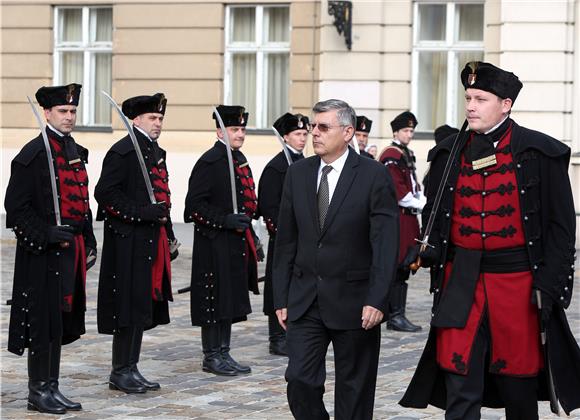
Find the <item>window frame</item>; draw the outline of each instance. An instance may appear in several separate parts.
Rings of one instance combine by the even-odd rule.
[[[97,129],[110,128],[113,123],[105,124],[99,124],[95,123],[95,101],[90,99],[94,96],[89,94],[92,91],[95,78],[96,54],[101,53],[110,53],[112,58],[113,50],[113,40],[109,41],[91,42],[91,35],[90,31],[91,27],[91,10],[100,9],[113,9],[112,5],[72,5],[60,6],[54,6],[53,19],[53,82],[56,86],[62,84],[60,77],[61,65],[60,67],[61,54],[67,52],[83,52],[83,79],[81,83],[85,94],[81,95],[83,111],[82,115],[77,116],[77,127],[88,127]],[[80,42],[59,42],[59,34],[61,30],[61,11],[68,9],[81,9],[81,28],[82,36]],[[96,14],[92,13],[92,17],[96,20]],[[92,26],[96,30],[96,24]]]
[[[459,105],[456,100],[460,81],[460,69],[458,65],[458,54],[462,52],[480,52],[485,53],[484,44],[484,39],[480,41],[458,41],[458,34],[459,29],[458,18],[459,12],[457,6],[467,4],[484,6],[484,31],[483,38],[485,37],[485,2],[481,0],[461,0],[457,1],[425,0],[414,1],[413,10],[414,23],[413,30],[412,68],[411,99],[412,110],[417,110],[419,101],[419,52],[447,52],[447,68],[446,103],[445,120],[442,124],[446,123],[456,127],[464,121],[456,121]],[[420,20],[419,7],[426,4],[446,5],[446,18],[445,39],[440,41],[435,40],[419,41]],[[432,132],[436,127],[418,131],[421,132]]]
[[[268,88],[267,78],[268,72],[268,62],[266,58],[266,54],[287,54],[290,61],[291,33],[292,29],[289,15],[289,29],[288,42],[271,42],[265,43],[263,35],[267,24],[264,20],[264,8],[287,8],[290,15],[290,4],[243,4],[227,5],[225,13],[224,38],[225,43],[224,54],[224,94],[223,98],[225,104],[232,104],[232,78],[233,64],[232,55],[236,53],[250,53],[256,55],[256,105],[255,126],[248,128],[260,130],[270,128],[267,119],[267,108]],[[232,42],[233,25],[232,8],[255,8],[255,38],[253,42]]]

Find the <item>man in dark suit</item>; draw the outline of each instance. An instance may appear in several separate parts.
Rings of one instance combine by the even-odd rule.
[[[286,373],[288,399],[292,413],[298,419],[329,419],[323,403],[325,372],[325,358],[329,342],[333,343],[336,368],[335,419],[372,419],[380,340],[380,323],[383,319],[389,286],[395,275],[398,246],[398,209],[393,186],[386,168],[373,160],[362,158],[348,147],[356,122],[355,111],[346,103],[338,99],[317,103],[313,109],[313,145],[316,156],[296,162],[288,169],[280,208],[274,265],[274,303],[279,322],[287,331],[287,348],[289,363]]]

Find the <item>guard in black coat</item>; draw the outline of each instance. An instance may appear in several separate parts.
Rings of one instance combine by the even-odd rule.
[[[359,147],[360,155],[368,158],[375,159],[375,157],[366,151],[369,135],[372,125],[373,121],[367,118],[366,116],[361,115],[356,117],[355,137]]]
[[[317,155],[300,161],[288,168],[279,213],[273,276],[275,309],[280,324],[287,329],[287,348],[289,363],[286,372],[288,402],[296,419],[310,420],[329,419],[323,402],[326,354],[329,344],[333,344],[336,376],[334,412],[337,419],[372,419],[380,342],[380,324],[386,311],[388,290],[396,271],[398,244],[398,210],[393,185],[386,168],[375,161],[360,156],[348,147],[354,133],[355,113],[344,101],[330,100],[314,105],[312,131],[314,150]]]
[[[8,228],[12,228],[18,240],[17,244],[8,341],[8,351],[21,356],[28,347],[28,409],[55,414],[63,414],[68,410],[80,410],[82,404],[68,400],[58,389],[61,352],[61,345],[76,341],[85,331],[86,296],[85,291],[86,270],[94,264],[96,257],[96,241],[93,233],[91,212],[89,207],[88,180],[86,169],[88,150],[77,144],[70,135],[74,127],[81,86],[77,84],[40,88],[35,95],[47,121],[46,130],[54,163],[54,171],[62,225],[57,227],[47,155],[42,134],[27,143],[11,163],[11,174],[5,197],[6,221]]]
[[[479,419],[481,407],[505,407],[507,420],[538,419],[538,400],[548,400],[547,364],[551,366],[555,392],[566,414],[580,406],[580,349],[569,327],[564,310],[571,304],[575,247],[575,223],[574,206],[568,173],[570,148],[547,135],[518,126],[508,115],[522,85],[517,76],[487,63],[471,62],[462,70],[461,79],[466,90],[466,115],[470,130],[459,138],[459,152],[454,158],[429,241],[434,246],[421,254],[422,264],[431,267],[431,291],[434,295],[433,315],[428,341],[414,376],[400,404],[407,407],[424,408],[429,404],[446,409],[445,419]],[[433,210],[434,199],[455,138],[451,135],[428,153],[431,164],[428,201],[422,214],[425,223]],[[547,346],[541,346],[540,332],[545,327],[547,334]]]
[[[267,163],[262,173],[259,183],[258,208],[268,230],[269,238],[266,271],[264,285],[264,299],[263,308],[264,314],[268,316],[269,334],[269,353],[286,356],[285,341],[285,332],[278,322],[273,305],[272,278],[272,270],[279,210],[285,174],[290,164],[283,150]],[[285,113],[274,122],[274,127],[283,138],[292,162],[296,162],[304,157],[302,153],[308,136],[309,121],[308,117],[298,114]]]
[[[161,388],[158,383],[149,381],[142,376],[137,367],[140,354],[143,331],[170,322],[167,302],[172,301],[170,261],[177,256],[177,242],[173,233],[170,215],[171,204],[165,151],[160,148],[157,141],[161,133],[167,101],[162,93],[151,96],[139,96],[125,100],[122,105],[123,113],[133,121],[133,130],[140,148],[157,203],[152,204],[132,140],[128,135],[114,144],[105,156],[101,176],[95,188],[95,197],[99,204],[97,220],[104,220],[104,242],[99,281],[97,318],[99,333],[113,334],[112,357],[112,369],[109,380],[109,388],[131,393],[140,393]]]
[[[244,144],[248,114],[242,106],[221,106],[217,108],[223,121],[229,137],[232,153],[237,202],[237,213],[233,212],[231,181],[224,135],[216,119],[217,139],[215,145],[201,156],[192,170],[185,204],[184,221],[195,223],[193,252],[191,288],[191,313],[192,325],[202,327],[202,342],[204,357],[201,369],[219,375],[233,376],[252,372],[251,368],[235,361],[230,354],[231,327],[233,323],[246,320],[251,310],[248,289],[258,295],[257,274],[257,264],[260,245],[250,223],[257,218],[257,202],[252,174],[247,160],[239,149]]]

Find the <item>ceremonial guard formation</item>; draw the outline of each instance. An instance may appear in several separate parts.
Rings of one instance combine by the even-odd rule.
[[[151,96],[139,96],[128,99],[122,103],[122,114],[132,121],[132,126],[127,123],[130,133],[113,145],[104,158],[101,176],[95,188],[95,197],[99,205],[97,220],[104,220],[104,239],[99,280],[97,317],[99,333],[113,334],[112,357],[112,369],[109,380],[109,387],[128,393],[142,393],[160,388],[160,384],[146,380],[137,368],[144,331],[170,322],[168,303],[173,300],[171,286],[171,259],[176,257],[175,242],[170,215],[171,203],[165,152],[157,143],[162,130],[167,101],[162,92]]]
[[[460,74],[465,90],[465,110],[469,131],[450,136],[430,151],[428,159],[431,163],[428,198],[423,215],[430,243],[420,254],[422,265],[431,267],[431,291],[434,295],[433,313],[428,341],[414,376],[401,402],[404,407],[424,408],[429,404],[445,409],[445,419],[479,420],[481,407],[505,407],[507,420],[538,420],[538,400],[551,400],[552,411],[556,411],[556,396],[567,414],[580,405],[580,351],[568,324],[564,311],[570,304],[574,271],[575,237],[574,207],[568,173],[570,150],[566,145],[542,133],[521,127],[509,116],[522,84],[516,75],[484,62],[470,62]],[[439,187],[442,191],[441,202],[434,201]],[[542,346],[541,336],[547,337],[546,345]]]
[[[517,125],[510,113],[523,85],[516,75],[483,61],[468,62],[459,76],[465,90],[465,121],[461,130],[443,124],[434,131],[436,146],[428,154],[429,167],[421,187],[416,174],[416,158],[409,146],[418,123],[414,114],[406,110],[390,122],[394,141],[375,158],[377,148],[367,143],[373,122],[339,99],[315,103],[311,117],[287,112],[274,121],[273,130],[283,149],[266,164],[259,181],[259,198],[250,166],[242,151],[249,114],[243,106],[218,105],[212,114],[216,125],[216,143],[198,158],[190,174],[183,221],[194,224],[190,286],[177,292],[190,291],[191,324],[201,328],[202,371],[229,377],[252,373],[252,368],[235,360],[231,354],[232,325],[246,320],[251,311],[250,292],[258,295],[258,264],[265,256],[252,223],[262,217],[269,236],[262,309],[268,320],[269,354],[289,357],[285,374],[289,409],[298,420],[325,420],[331,418],[324,404],[327,349],[332,342],[335,371],[333,416],[337,419],[372,420],[381,344],[381,322],[390,330],[415,333],[422,328],[406,319],[408,280],[420,267],[430,268],[433,301],[428,339],[413,377],[399,405],[421,409],[431,405],[445,410],[445,420],[480,420],[482,407],[505,408],[506,420],[539,420],[538,401],[548,400],[553,413],[568,413],[580,407],[580,350],[565,313],[572,299],[575,253],[576,217],[569,176],[570,148],[550,136]],[[63,395],[59,387],[61,347],[79,339],[85,333],[86,273],[97,260],[97,246],[92,224],[87,173],[88,151],[72,138],[82,85],[42,87],[35,93],[46,123],[28,98],[42,132],[15,155],[5,196],[6,223],[17,239],[7,348],[17,356],[28,352],[28,410],[60,415],[83,408]],[[107,151],[94,193],[98,206],[96,219],[103,222],[103,242],[97,301],[97,332],[112,335],[112,366],[107,387],[130,394],[159,390],[161,385],[145,378],[138,368],[144,331],[170,323],[169,302],[173,301],[171,263],[179,254],[170,213],[172,206],[166,151],[159,146],[168,101],[163,93],[131,97],[119,105],[103,91],[128,132]],[[302,156],[310,132],[314,156]]]
[[[373,122],[365,116],[356,116],[356,121],[355,134],[360,153],[360,155],[373,159],[376,158],[371,154],[366,151],[367,146],[370,132]]]
[[[248,291],[259,294],[257,278],[258,242],[251,223],[257,216],[257,200],[253,177],[247,159],[240,150],[245,139],[248,114],[243,106],[229,106],[219,105],[216,110],[220,116],[215,115],[217,140],[212,148],[205,152],[196,163],[191,173],[185,205],[184,221],[195,223],[192,265],[191,290],[191,317],[192,325],[201,327],[204,358],[202,364],[203,370],[219,375],[233,376],[250,373],[251,368],[234,360],[230,354],[230,346],[232,323],[246,320],[251,309]],[[230,151],[232,160],[230,165],[228,155]],[[221,117],[223,128],[219,125]],[[234,180],[232,189],[232,175]]]
[[[86,270],[95,262],[97,246],[92,227],[92,217],[89,205],[88,178],[85,166],[88,158],[88,150],[77,144],[71,136],[76,120],[76,114],[81,88],[77,83],[65,86],[43,87],[36,92],[36,99],[45,112],[46,128],[37,113],[43,133],[25,145],[12,161],[10,178],[5,197],[6,223],[15,233],[17,241],[8,343],[8,351],[21,356],[28,348],[28,409],[53,414],[64,414],[68,410],[81,410],[81,404],[65,397],[59,389],[61,346],[75,341],[85,333],[86,296],[85,291]]]
[[[387,328],[398,331],[407,332],[418,332],[422,328],[410,322],[406,316],[407,291],[408,287],[407,281],[410,276],[409,264],[413,261],[416,255],[414,251],[416,243],[415,239],[419,237],[419,226],[418,217],[425,203],[425,199],[418,181],[415,164],[416,159],[412,151],[408,146],[414,135],[414,130],[418,123],[414,115],[407,111],[398,115],[391,123],[394,139],[391,145],[381,152],[379,161],[387,166],[394,182],[399,208],[399,216],[400,226],[398,268],[396,280],[391,286],[389,293],[389,306],[387,316]]]
[[[285,149],[276,155],[265,167],[260,178],[258,193],[258,210],[266,225],[269,236],[266,270],[263,295],[263,313],[268,316],[269,350],[271,354],[286,356],[286,335],[284,330],[278,322],[273,305],[272,274],[279,209],[286,172],[290,165],[304,157],[302,153],[305,147],[308,135],[309,125],[308,117],[298,114],[285,113],[274,122],[274,127],[283,139]]]

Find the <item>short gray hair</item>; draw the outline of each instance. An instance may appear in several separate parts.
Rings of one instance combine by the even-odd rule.
[[[322,113],[337,110],[337,118],[340,124],[344,126],[351,126],[356,127],[356,114],[353,108],[349,104],[344,101],[336,99],[331,99],[319,102],[315,104],[312,110],[314,114]]]

